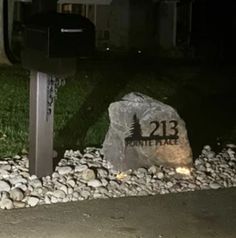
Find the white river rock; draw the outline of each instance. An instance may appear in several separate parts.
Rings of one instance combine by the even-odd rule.
[[[102,184],[99,180],[95,179],[94,180],[88,181],[87,185],[94,188],[97,188],[102,186]]]
[[[72,168],[68,166],[63,166],[65,167],[59,167],[58,170],[57,170],[60,175],[64,175],[68,174],[72,172]]]
[[[15,208],[23,208],[27,205],[23,202],[17,201],[13,201],[13,204]]]
[[[14,208],[13,201],[11,199],[7,198],[2,198],[0,202],[0,208],[3,209],[8,209],[6,210]]]
[[[0,167],[4,165],[9,170],[5,170],[9,173],[5,178],[0,180],[0,204],[2,209],[20,208],[53,203],[75,201],[80,201],[88,199],[103,198],[109,198],[129,196],[144,196],[148,195],[174,193],[179,192],[194,191],[202,189],[218,189],[223,188],[236,187],[236,161],[235,152],[230,148],[223,149],[220,153],[215,154],[209,146],[203,148],[203,152],[195,161],[189,175],[185,175],[177,174],[174,169],[164,166],[154,165],[148,168],[138,168],[134,170],[118,171],[103,157],[100,149],[90,148],[85,149],[86,156],[82,155],[78,158],[74,152],[70,151],[69,155],[61,160],[55,172],[51,176],[47,176],[40,179],[35,175],[29,176],[26,166],[26,159],[12,160],[9,157],[8,161],[0,161]],[[82,165],[76,172],[72,169]],[[60,174],[61,167],[64,172]],[[64,167],[69,167],[65,172]]]
[[[27,198],[27,202],[30,207],[32,207],[36,206],[39,202],[40,199],[37,197],[31,196]]]
[[[64,199],[66,197],[66,193],[64,191],[60,190],[55,190],[52,194],[52,196],[56,197],[54,198]]]
[[[95,179],[96,177],[94,170],[90,169],[87,169],[83,171],[82,174],[82,179],[86,181],[90,181]]]
[[[8,182],[1,180],[0,181],[0,192],[4,191],[8,191],[6,192],[10,191],[11,187]]]
[[[22,190],[18,188],[15,188],[13,189],[9,192],[10,196],[10,198],[14,201],[19,201],[23,200],[24,196],[24,194]]]

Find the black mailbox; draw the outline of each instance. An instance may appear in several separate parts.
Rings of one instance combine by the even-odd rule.
[[[77,57],[87,57],[93,53],[95,46],[95,27],[88,19],[79,15],[55,13],[41,13],[35,15],[26,23],[24,37],[24,49],[22,55],[22,64],[27,68],[43,72],[57,74],[67,74],[72,72],[75,70]]]

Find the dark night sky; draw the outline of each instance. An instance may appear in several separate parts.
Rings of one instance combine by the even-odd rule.
[[[214,0],[196,0],[193,5],[193,20],[192,43],[198,47],[204,47],[204,46],[216,54],[221,57],[232,57],[236,50],[235,44],[236,40],[236,2],[232,0],[224,1]]]

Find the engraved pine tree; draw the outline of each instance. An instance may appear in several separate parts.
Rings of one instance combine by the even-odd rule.
[[[136,114],[135,113],[133,117],[133,121],[130,131],[130,138],[132,138],[136,140],[142,138],[142,133],[141,126]]]

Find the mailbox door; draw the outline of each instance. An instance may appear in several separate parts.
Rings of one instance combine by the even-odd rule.
[[[48,54],[49,58],[60,57],[68,57],[83,56],[87,56],[91,54],[94,49],[94,39],[95,37],[93,31],[89,31],[89,30],[82,27],[53,27],[49,29],[49,43]]]

